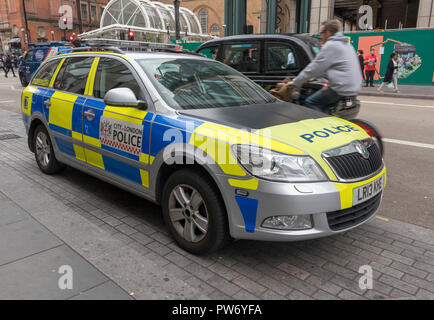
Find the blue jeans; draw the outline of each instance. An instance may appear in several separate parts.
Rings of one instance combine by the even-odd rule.
[[[319,90],[313,94],[308,97],[305,101],[305,106],[315,110],[327,113],[328,109],[336,105],[339,100],[340,96],[336,92],[331,89],[327,87],[324,87]]]

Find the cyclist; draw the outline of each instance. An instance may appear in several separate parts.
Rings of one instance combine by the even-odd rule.
[[[336,20],[330,20],[322,23],[320,29],[320,38],[323,44],[322,48],[314,60],[291,82],[290,86],[299,88],[311,78],[318,78],[322,77],[328,79],[328,86],[321,89],[307,98],[305,101],[306,106],[319,111],[327,112],[327,109],[335,106],[341,97],[357,96],[361,88],[362,78],[358,59],[352,45],[348,42],[348,38],[339,31],[339,22]]]

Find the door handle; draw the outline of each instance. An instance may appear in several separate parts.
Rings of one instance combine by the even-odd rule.
[[[95,118],[95,114],[93,110],[91,109],[90,109],[86,111],[85,110],[84,115],[85,115],[87,120],[90,121],[91,121]]]
[[[50,100],[46,100],[45,99],[44,104],[46,107],[46,108],[50,108],[51,104]]]

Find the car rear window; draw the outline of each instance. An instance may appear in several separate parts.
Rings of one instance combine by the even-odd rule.
[[[318,54],[321,48],[321,42],[318,38],[314,37],[302,37],[298,38],[300,39],[304,42],[309,46],[311,50],[315,57]]]

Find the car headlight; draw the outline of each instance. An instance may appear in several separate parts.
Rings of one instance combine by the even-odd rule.
[[[270,180],[292,182],[315,181],[323,181],[328,179],[322,170],[312,158],[308,156],[301,156],[281,154],[273,151],[256,146],[239,144],[232,145],[232,150],[240,164],[251,174],[258,177]]]

